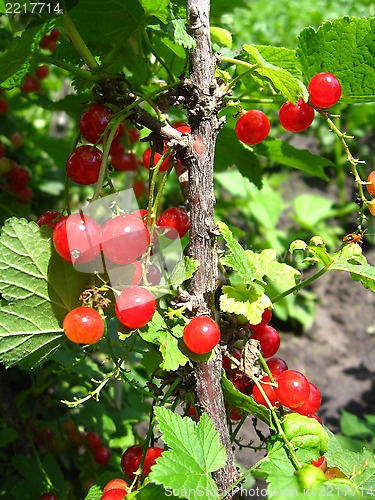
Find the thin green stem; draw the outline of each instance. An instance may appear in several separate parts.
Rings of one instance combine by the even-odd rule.
[[[230,438],[231,442],[232,443],[233,443],[238,433],[242,427],[244,423],[248,416],[247,414],[243,416],[239,423],[236,427],[232,433]]]
[[[66,210],[69,216],[71,213],[70,205],[69,192],[69,178],[67,174],[65,176],[65,204]]]
[[[41,53],[38,53],[37,60],[43,62],[50,64],[65,70],[75,76],[89,80],[94,84],[96,82],[100,80],[100,75],[92,75],[92,73],[88,71],[69,64],[63,61],[61,61],[49,55],[45,55]]]
[[[156,53],[151,43],[148,35],[146,31],[144,31],[144,39],[148,48],[155,58],[162,66],[166,71],[171,80],[172,81],[176,82],[178,80],[169,68],[165,61],[157,54]]]
[[[255,65],[239,59],[229,58],[231,57],[222,56],[221,59],[222,62],[226,62],[232,64],[243,66],[247,68],[248,69],[254,69],[255,66],[258,66],[258,64]]]
[[[63,17],[65,22],[65,26],[67,34],[74,47],[80,55],[90,70],[97,69],[98,65],[94,57],[88,48],[77,29],[72,20],[65,5],[64,6],[63,13]]]
[[[256,64],[249,68],[247,70],[240,74],[235,78],[225,87],[223,91],[226,93],[233,87],[237,84],[237,82],[244,78],[258,67],[259,67],[259,64]]]
[[[163,177],[156,195],[152,210],[153,210],[154,215],[157,215],[159,205],[164,188],[167,182],[169,176],[171,172],[174,167],[173,162],[168,169],[163,176]]]
[[[312,276],[295,286],[289,289],[278,295],[274,298],[272,299],[272,303],[275,303],[279,301],[292,293],[296,292],[315,281],[315,280],[319,278],[323,275],[328,271],[328,268],[324,267],[322,269]]]
[[[164,161],[171,153],[171,149],[167,149],[162,156],[153,169],[151,167],[153,163],[153,154],[151,154],[150,162],[150,172],[152,169],[152,173],[151,182],[149,188],[149,200],[148,205],[147,224],[149,227],[151,220],[151,215],[153,212],[152,207],[153,209],[153,203],[155,188],[157,180],[157,176],[161,166]]]

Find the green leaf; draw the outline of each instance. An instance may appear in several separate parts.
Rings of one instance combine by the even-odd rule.
[[[46,227],[40,228],[33,222],[29,223],[23,219],[12,218],[7,221],[2,229],[0,241],[0,288],[3,298],[7,303],[3,303],[0,312],[0,360],[7,366],[12,366],[26,359],[33,366],[37,365],[58,348],[65,339],[62,328],[62,322],[67,312],[79,305],[79,296],[88,283],[89,275],[76,272],[72,265],[62,260],[53,249],[51,240],[52,232]]]
[[[332,73],[339,79],[342,89],[341,102],[375,102],[375,18],[357,18],[343,17],[332,21],[326,21],[316,30],[310,27],[303,29],[298,38],[298,55],[305,75],[308,81],[316,74],[323,71]]]
[[[232,37],[231,33],[227,30],[219,27],[210,26],[210,31],[211,39],[212,43],[216,43],[219,45],[231,48],[232,44]]]
[[[148,15],[153,16],[159,19],[162,23],[166,24],[168,17],[168,8],[169,0],[139,0],[143,8]]]
[[[0,431],[0,447],[6,446],[7,444],[11,443],[17,439],[18,435],[17,431],[14,428],[10,427],[11,428],[7,428]]]
[[[366,259],[362,254],[362,250],[360,246],[356,244],[350,244],[343,247],[339,252],[334,255],[334,261],[330,267],[330,270],[336,270],[349,272],[354,281],[361,281],[365,288],[370,288],[375,292],[375,267],[368,264]]]
[[[204,412],[197,425],[191,418],[184,418],[163,407],[155,407],[154,412],[157,419],[163,440],[168,445],[168,450],[164,450],[162,457],[158,459],[153,467],[149,476],[150,481],[179,492],[179,498],[195,498],[195,491],[200,490],[206,493],[206,498],[217,498],[217,487],[210,473],[224,467],[226,460],[226,454],[224,446],[220,444],[218,433],[208,415]]]
[[[239,391],[234,387],[232,382],[226,376],[224,372],[222,374],[222,385],[224,397],[227,404],[231,407],[235,407],[247,413],[255,416],[264,422],[271,427],[272,425],[272,420],[271,413],[269,409],[262,405],[258,405],[253,399],[253,398]]]
[[[31,58],[36,47],[37,47],[45,32],[45,26],[40,26],[30,27],[25,30],[20,37],[16,37],[13,41],[9,49],[5,53],[0,56],[0,62],[1,72],[0,79],[1,87],[7,89],[11,89],[17,86],[21,86],[29,68]]]
[[[340,428],[343,434],[347,436],[359,438],[365,438],[371,435],[371,430],[367,424],[362,419],[355,415],[343,409],[342,408],[341,413]]]
[[[311,449],[311,450],[316,449],[319,454],[322,455],[328,450],[329,437],[319,422],[312,418],[306,417],[297,413],[290,413],[282,420],[283,428],[286,436],[294,448]]]
[[[294,208],[296,215],[296,217],[300,223],[311,226],[315,225],[319,222],[332,216],[332,208],[334,204],[334,201],[328,198],[312,194],[304,194],[296,197],[294,200]]]
[[[173,488],[167,486],[165,488],[160,485],[157,485],[152,483],[148,483],[143,487],[133,493],[127,495],[125,500],[132,500],[133,498],[137,500],[163,500],[169,498],[180,498],[173,495]]]
[[[299,60],[298,60],[296,51],[288,48],[263,45],[256,45],[254,46],[265,60],[269,63],[286,70],[294,76],[295,78],[300,79],[302,74],[302,72]]]
[[[291,167],[327,181],[329,180],[324,171],[323,167],[333,166],[333,163],[329,160],[320,156],[310,153],[310,151],[306,150],[297,149],[285,142],[277,139],[268,138],[266,141],[264,141],[256,146],[256,153],[262,156],[266,157],[275,162],[281,164]]]
[[[187,363],[189,359],[186,355],[182,353],[179,347],[179,340],[182,336],[183,332],[183,327],[179,325],[174,326],[172,329],[165,323],[161,315],[157,311],[151,320],[139,333],[142,339],[148,342],[158,345],[163,359],[162,363],[160,365],[161,369],[168,371],[174,371]]]
[[[169,10],[168,25],[168,32],[171,40],[187,49],[191,49],[195,47],[196,43],[194,39],[187,33],[186,26],[186,18],[180,18],[176,17],[171,7]]]
[[[252,324],[256,324],[260,323],[263,311],[267,308],[272,307],[272,304],[270,300],[263,292],[263,288],[260,286],[256,286],[252,285],[248,288],[241,284],[234,286],[222,286],[222,294],[220,297],[220,311],[232,313],[241,316],[245,316],[247,320]]]
[[[0,0],[0,14],[5,14],[6,12],[5,2],[4,0]]]
[[[256,46],[244,45],[244,49],[250,56],[251,61],[259,66],[254,71],[260,76],[269,81],[275,90],[283,95],[285,99],[297,104],[299,97],[302,97],[306,103],[308,99],[308,91],[301,81],[297,79],[287,70],[266,60]],[[274,54],[272,54],[272,58],[276,63],[277,60]]]
[[[195,272],[198,268],[200,264],[198,260],[187,256],[184,256],[183,260],[179,261],[173,270],[171,276],[171,284],[176,285],[180,285],[191,278]]]

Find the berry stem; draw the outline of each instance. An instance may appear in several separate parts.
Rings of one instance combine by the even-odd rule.
[[[36,60],[45,63],[51,64],[67,71],[73,75],[88,80],[92,85],[100,80],[100,75],[92,75],[92,73],[88,71],[69,64],[63,61],[58,60],[50,55],[46,55],[38,53]]]
[[[68,12],[65,2],[63,2],[63,15],[65,23],[66,32],[72,44],[77,51],[80,55],[90,70],[97,69],[98,65],[94,57],[88,48],[77,29],[72,20]]]
[[[71,215],[70,203],[69,196],[69,178],[67,174],[65,176],[65,202],[66,210],[68,215]]]
[[[295,286],[289,289],[278,295],[274,298],[272,299],[272,303],[275,303],[289,295],[289,294],[298,292],[298,291],[311,283],[322,276],[323,275],[328,271],[328,267],[323,267],[322,269],[312,276]]]

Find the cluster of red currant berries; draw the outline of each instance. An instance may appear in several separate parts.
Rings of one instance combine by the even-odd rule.
[[[50,51],[52,53],[55,51],[58,43],[58,39],[60,35],[60,32],[55,28],[47,35],[45,35],[39,44],[39,48]]]
[[[325,71],[314,76],[311,80],[308,87],[309,95],[309,103],[306,103],[300,98],[296,106],[287,100],[281,107],[279,113],[279,119],[282,126],[287,130],[291,132],[300,132],[305,130],[310,126],[314,119],[315,113],[314,109],[327,109],[337,103],[341,95],[341,87],[337,78],[333,75]],[[255,145],[261,142],[268,136],[270,129],[270,122],[266,115],[260,110],[249,110],[241,115],[236,124],[235,131],[239,140],[245,144],[250,145]]]
[[[17,165],[14,161],[10,161],[10,170],[6,174],[7,188],[9,189],[14,193],[16,201],[21,204],[28,204],[33,196],[33,193],[31,189],[28,185],[30,174],[26,167]]]
[[[41,65],[35,69],[34,75],[27,74],[25,80],[24,84],[20,88],[20,90],[25,93],[31,93],[33,92],[38,93],[40,90],[40,82],[46,78],[49,74],[49,68],[45,65]]]
[[[314,384],[310,383],[303,374],[295,370],[289,370],[287,364],[282,358],[274,357],[280,347],[280,338],[278,332],[268,324],[273,312],[268,308],[263,313],[261,322],[257,325],[249,325],[252,331],[251,338],[259,341],[261,350],[264,358],[269,358],[266,363],[275,383],[272,383],[267,374],[259,382],[270,404],[275,407],[278,403],[300,414],[320,420],[315,414],[320,407],[321,401],[321,395],[319,390]],[[232,372],[230,358],[224,355],[223,366],[227,374],[231,376],[233,384],[237,390],[246,394],[251,393],[256,403],[268,407],[268,403],[256,385],[252,389],[252,384],[249,378],[244,375],[236,368]],[[234,420],[238,420],[243,417],[235,408],[229,417]],[[241,351],[235,351],[234,356],[238,361],[241,357]]]

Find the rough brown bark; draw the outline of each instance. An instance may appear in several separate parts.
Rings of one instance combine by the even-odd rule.
[[[220,128],[218,113],[222,106],[222,96],[215,79],[215,67],[217,61],[212,53],[209,26],[210,0],[187,0],[188,31],[197,44],[190,54],[189,79],[189,96],[188,100],[189,120],[192,131],[192,155],[187,163],[189,171],[190,237],[189,255],[199,260],[200,265],[191,282],[190,291],[192,304],[196,315],[214,315],[214,294],[217,287],[218,272],[217,231],[213,217],[215,201],[213,179],[215,142]],[[214,479],[221,493],[228,488],[238,477],[231,445],[221,385],[221,373],[222,365],[221,350],[217,346],[213,361],[196,364],[196,392],[201,407],[210,417],[218,431],[221,441],[227,451],[227,462],[224,468],[214,473]],[[231,494],[226,498],[232,498]]]

